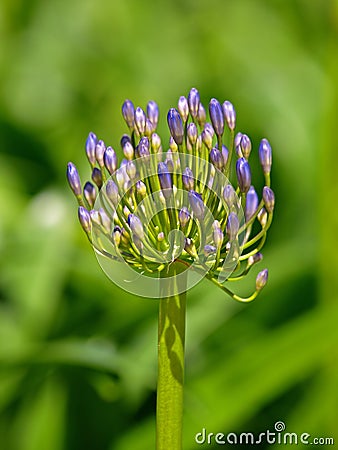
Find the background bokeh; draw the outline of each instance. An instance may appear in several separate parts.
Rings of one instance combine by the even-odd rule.
[[[155,415],[157,301],[133,297],[116,288],[103,274],[77,220],[77,206],[65,180],[65,164],[72,159],[85,179],[90,175],[83,149],[88,131],[93,131],[119,151],[119,136],[126,131],[119,108],[126,97],[143,107],[150,98],[157,101],[163,114],[159,130],[165,141],[168,136],[165,117],[167,109],[193,86],[199,89],[204,104],[212,97],[234,102],[238,116],[238,128],[251,136],[256,149],[263,135],[271,141],[274,152],[272,185],[277,197],[276,213],[260,267],[269,267],[270,281],[257,301],[249,305],[238,305],[205,280],[188,293],[184,450],[203,448],[194,442],[194,436],[204,428],[211,432],[272,431],[275,421],[284,420],[288,431],[338,438],[338,327],[337,158],[338,2],[329,0],[188,0],[182,1],[2,0],[0,8],[0,450],[148,450],[154,447]],[[251,293],[255,274],[240,287],[243,294]]]

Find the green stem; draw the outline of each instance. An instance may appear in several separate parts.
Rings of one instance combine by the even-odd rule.
[[[169,265],[168,269],[161,272],[162,277],[161,294],[159,309],[158,342],[158,372],[157,395],[156,440],[156,450],[181,450],[182,446],[183,389],[184,371],[185,316],[186,312],[186,274],[184,274],[185,266],[177,262]]]

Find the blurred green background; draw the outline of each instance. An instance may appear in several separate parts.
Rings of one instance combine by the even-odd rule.
[[[0,448],[6,450],[148,450],[154,447],[155,415],[157,301],[132,297],[114,286],[102,272],[77,220],[76,203],[66,183],[65,168],[69,159],[77,165],[84,179],[90,175],[83,149],[86,136],[91,130],[118,150],[120,135],[126,131],[120,111],[125,97],[144,107],[149,99],[157,100],[163,114],[159,130],[165,142],[168,136],[165,117],[167,109],[193,86],[198,88],[205,105],[212,96],[233,101],[238,114],[238,129],[250,134],[256,150],[260,139],[267,136],[274,149],[272,185],[277,197],[276,213],[260,267],[269,267],[270,281],[258,300],[248,306],[236,304],[206,280],[189,292],[188,303],[184,438],[184,450],[200,448],[193,439],[204,427],[211,432],[272,431],[276,420],[285,421],[286,431],[334,437],[338,443],[338,365],[337,198],[337,158],[338,1],[324,0],[151,1],[67,0],[1,0],[0,12]],[[243,294],[250,294],[256,273],[240,287]]]

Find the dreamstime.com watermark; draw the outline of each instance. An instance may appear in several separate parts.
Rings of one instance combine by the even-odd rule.
[[[286,427],[285,423],[281,421],[277,421],[274,425],[274,431],[266,430],[260,433],[244,432],[240,433],[228,432],[230,433],[215,432],[217,433],[209,432],[204,428],[200,432],[195,435],[195,442],[200,445],[242,445],[261,445],[265,444],[296,445],[302,444],[305,445],[334,445],[334,439],[331,437],[312,437],[308,432],[298,433],[285,431]]]

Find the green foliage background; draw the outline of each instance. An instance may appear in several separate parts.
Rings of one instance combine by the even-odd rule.
[[[148,99],[156,99],[162,111],[161,136],[167,137],[165,111],[193,86],[198,88],[205,104],[211,96],[231,100],[237,109],[239,129],[251,135],[256,149],[261,137],[268,137],[274,149],[272,184],[277,196],[276,213],[264,254],[264,265],[270,268],[270,282],[256,302],[246,306],[238,305],[205,281],[189,292],[188,309],[184,441],[184,450],[199,448],[193,437],[205,427],[210,432],[272,431],[275,421],[284,420],[288,431],[338,438],[338,375],[337,196],[337,155],[338,3],[332,0],[210,0],[160,1],[59,0],[2,0],[0,6],[0,446],[1,450],[148,450],[154,446],[154,420],[156,373],[157,300],[138,299],[119,290],[105,277],[77,221],[75,202],[65,182],[65,166],[70,159],[77,164],[83,179],[90,176],[82,147],[90,130],[118,149],[119,138],[125,129],[119,109],[125,97],[144,107]],[[239,287],[243,294],[251,292],[254,276]]]

